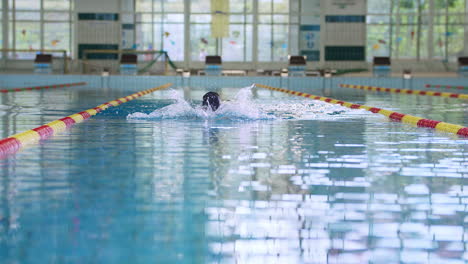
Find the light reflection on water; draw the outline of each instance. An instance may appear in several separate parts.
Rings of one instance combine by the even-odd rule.
[[[466,236],[468,194],[465,177],[468,173],[467,141],[453,136],[389,121],[368,113],[344,112],[326,119],[329,112],[304,118],[264,120],[166,119],[127,121],[127,115],[139,111],[148,113],[173,103],[167,100],[169,93],[162,93],[125,104],[76,126],[65,134],[57,136],[36,147],[26,149],[1,162],[0,205],[0,254],[5,263],[254,263],[428,263],[463,263],[468,260]],[[73,103],[40,101],[36,109],[45,115],[26,115],[27,122],[17,126],[30,128],[58,117],[92,107],[105,100],[97,95],[87,100],[74,92],[63,90],[63,96],[74,98]],[[297,106],[306,102],[259,90],[257,103],[271,109],[277,100]],[[2,132],[9,134],[13,123],[19,118],[15,111],[6,110]],[[195,90],[190,98],[196,103],[204,92]],[[238,90],[225,90],[224,96],[232,99]],[[5,106],[18,107],[18,101],[3,100]],[[284,106],[275,109],[281,115]],[[389,101],[397,108],[399,102]],[[54,113],[46,113],[53,107]]]

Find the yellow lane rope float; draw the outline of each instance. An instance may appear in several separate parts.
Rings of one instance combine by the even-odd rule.
[[[414,125],[419,127],[423,127],[432,128],[437,130],[455,134],[463,136],[468,137],[468,127],[464,127],[460,125],[453,124],[427,119],[422,118],[410,115],[400,113],[384,109],[351,103],[330,98],[325,97],[317,96],[310,94],[274,87],[258,84],[255,85],[259,87],[290,94],[327,102],[328,103],[341,105],[353,109],[363,109],[375,113],[381,114],[388,117],[392,120]]]
[[[167,84],[142,91],[111,101],[105,103],[93,108],[59,119],[38,127],[9,137],[4,139],[0,140],[0,158],[7,154],[16,152],[27,145],[33,144],[57,134],[71,127],[76,123],[80,123],[102,111],[106,110],[107,108],[119,105],[155,91],[164,89],[170,87],[172,83],[167,83]]]
[[[44,89],[59,88],[77,86],[85,85],[88,83],[84,82],[80,82],[76,83],[59,84],[51,85],[40,86],[30,87],[15,88],[9,89],[0,89],[1,94],[2,93],[15,92],[28,91]]]
[[[395,93],[420,95],[435,96],[452,98],[456,98],[468,100],[468,94],[462,94],[452,93],[440,92],[430,91],[412,90],[404,89],[388,88],[371,86],[355,85],[344,84],[340,84],[340,87],[357,89],[373,91]]]

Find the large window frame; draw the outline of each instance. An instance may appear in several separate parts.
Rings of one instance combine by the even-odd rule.
[[[0,48],[3,48],[4,44],[3,46],[4,37],[3,35],[4,27],[3,19],[4,17],[3,6],[3,2],[4,1],[0,0],[0,21],[2,21],[2,22],[0,26]]]
[[[259,0],[258,17],[258,43],[256,49],[259,62],[283,62],[287,61],[291,50],[291,43],[290,39],[293,29],[298,31],[299,23],[299,19],[294,19],[299,15],[297,10],[291,6],[291,1],[284,1],[282,4],[280,1],[268,0]],[[262,35],[265,31],[267,38],[262,39]],[[269,47],[269,49],[265,49],[265,46]]]
[[[205,1],[204,8],[200,8],[200,3],[191,0],[190,25],[190,61],[199,62],[204,62],[204,55],[222,55],[223,61],[238,62],[253,62],[252,50],[248,48],[248,44],[252,45],[253,18],[254,16],[253,0],[240,0],[242,8],[231,8],[229,15],[230,19],[229,24],[229,37],[225,38],[212,38],[210,32],[212,14],[208,4],[209,0],[198,0]],[[235,49],[242,50],[242,54],[235,53]],[[205,27],[205,32],[202,31]]]
[[[15,50],[19,49],[50,50],[66,50],[69,57],[73,54],[73,0],[65,1],[65,8],[53,8],[56,6],[47,6],[48,0],[30,0],[29,6],[27,0],[9,0],[7,6],[2,7],[8,10],[6,18],[3,18],[8,21],[6,28],[8,32],[8,41],[3,43],[3,48]],[[12,59],[25,60],[34,59],[35,54],[30,52],[9,52],[8,57]],[[56,55],[62,56],[61,53]],[[66,30],[59,31],[64,28]]]
[[[233,7],[230,12],[230,37],[213,40],[214,46],[213,50],[207,51],[207,55],[222,55],[225,62],[258,65],[258,63],[272,63],[279,62],[283,63],[287,61],[287,55],[297,53],[299,48],[300,0],[239,0],[239,3],[233,1]],[[164,8],[170,2],[162,0],[136,0],[132,2],[133,8],[132,12],[121,10],[120,14],[127,16],[124,23],[136,25],[133,35],[135,43],[142,45],[131,47],[141,50],[168,50],[167,46],[174,42],[174,36],[179,38],[175,40],[180,49],[169,54],[172,60],[179,62],[184,62],[184,67],[193,67],[203,63],[203,59],[193,41],[201,41],[193,33],[191,29],[200,25],[204,27],[203,32],[209,31],[210,19],[203,21],[192,21],[194,17],[202,15],[211,16],[211,10],[192,10],[191,0],[180,0],[177,9],[168,10]],[[74,41],[74,1],[70,0],[68,8],[54,11],[54,5],[49,3],[61,3],[61,0],[0,0],[3,4],[0,8],[2,15],[2,34],[3,48],[10,49],[66,49],[71,56],[75,48]],[[8,59],[33,59],[34,53],[9,52]],[[267,34],[272,40],[272,47],[264,45],[261,38]],[[142,28],[146,29],[145,35],[146,41],[139,43]],[[278,2],[286,3],[287,8],[281,9],[275,8]],[[269,1],[270,11],[266,11],[261,1]],[[150,3],[146,8],[138,8],[137,2]],[[265,51],[268,55],[266,59],[259,58],[259,53]],[[169,26],[177,26],[173,31],[161,29]],[[53,37],[58,40],[51,44]],[[262,30],[264,26],[268,27],[267,31]],[[171,33],[169,38],[165,32]],[[270,20],[263,20],[266,16]],[[170,19],[176,16],[176,20]]]
[[[184,23],[184,51],[179,54],[185,54],[183,58],[174,58],[169,54],[172,60],[179,62],[183,61],[186,67],[193,67],[204,62],[204,55],[222,55],[223,62],[236,63],[247,63],[284,62],[288,61],[287,55],[298,51],[298,40],[292,40],[292,36],[298,38],[300,21],[300,0],[284,0],[289,8],[285,10],[276,10],[273,6],[270,12],[259,11],[259,0],[240,0],[245,8],[241,10],[237,8],[231,9],[229,26],[230,36],[226,38],[211,38],[208,33],[211,25],[211,11],[208,4],[210,0],[202,0],[196,1],[184,0],[185,5],[184,14],[184,21],[179,21],[180,24]],[[160,44],[156,39],[162,39],[161,32],[155,32],[154,28],[156,23],[154,16],[158,15],[163,16],[168,13],[161,10],[154,10],[154,3],[161,0],[135,0],[135,41],[138,49],[166,50],[164,46]],[[285,50],[280,53],[273,48],[267,48],[259,41],[260,35],[265,33],[258,29],[263,25],[269,25],[270,27],[267,33],[273,39],[280,39],[286,43],[279,47]],[[259,59],[258,52],[268,50],[269,56],[267,60]],[[259,16],[270,16],[270,21],[259,21]],[[138,6],[137,2],[147,3],[145,10]],[[277,37],[279,27],[287,28]],[[203,6],[192,2],[206,1]],[[284,16],[281,22],[276,19],[278,15]],[[278,1],[269,0],[272,6]],[[141,16],[146,15],[146,19]]]
[[[368,3],[367,22],[367,60],[371,61],[373,56],[389,56],[395,59],[437,60],[450,61],[455,61],[463,50],[463,46],[467,41],[465,38],[468,28],[467,9],[468,1],[464,0],[454,0],[464,7],[462,10],[453,8],[448,4],[448,0],[390,0],[382,9],[378,9],[379,5],[370,0]],[[375,31],[379,34],[383,33],[380,40],[374,35]],[[381,48],[385,46],[385,50],[382,52]],[[375,30],[379,28],[383,30]]]
[[[184,0],[174,1],[182,3],[182,8],[178,8],[172,9],[167,7],[167,2],[160,0],[151,0],[141,1],[135,0],[134,6],[135,14],[135,41],[137,49],[142,50],[163,50],[167,51],[170,58],[175,61],[183,61],[185,50],[185,36],[184,32],[185,28],[185,21]],[[177,34],[167,29],[172,27],[175,28],[180,27],[181,29]],[[146,30],[150,29],[149,36],[144,36],[143,29],[145,28]],[[141,37],[148,39],[143,43],[137,43]]]

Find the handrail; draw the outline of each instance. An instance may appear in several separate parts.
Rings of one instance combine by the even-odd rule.
[[[88,83],[84,82],[79,82],[77,83],[71,83],[61,84],[47,85],[28,87],[15,88],[5,89],[0,89],[1,94],[2,93],[15,92],[28,91],[44,89],[56,88],[60,88],[85,85]]]
[[[68,60],[67,53],[69,51],[62,49],[0,49],[0,52],[4,53],[7,52],[34,52],[34,53],[38,52],[45,53],[43,52],[54,53],[63,53],[64,64],[63,68],[64,74],[67,74],[68,72],[68,65],[67,58]]]
[[[171,67],[171,68],[175,70],[177,68],[173,61],[172,61],[168,55],[167,51],[151,50],[110,50],[90,49],[87,49],[83,50],[83,60],[88,60],[88,54],[92,53],[111,54],[146,54],[150,53],[155,54],[159,54],[164,55],[165,59],[166,59],[165,68],[165,72],[167,72],[167,65],[168,63]]]

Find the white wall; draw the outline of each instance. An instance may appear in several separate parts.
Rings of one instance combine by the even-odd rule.
[[[75,9],[76,13],[116,13],[120,12],[120,0],[75,0]]]
[[[465,21],[464,44],[464,49],[463,54],[464,56],[468,56],[468,23],[467,25]],[[468,13],[468,3],[467,1],[465,13]]]
[[[367,10],[366,0],[322,0],[322,3],[324,7],[326,14],[333,15],[359,15],[366,14]],[[391,1],[389,0],[383,0],[386,1]]]
[[[325,23],[324,27],[323,27],[325,35],[325,45],[336,46],[340,46],[344,45],[349,46],[366,46],[366,23],[351,23]],[[365,16],[367,12],[366,0],[325,0],[321,2],[324,6],[325,15],[354,15]]]

